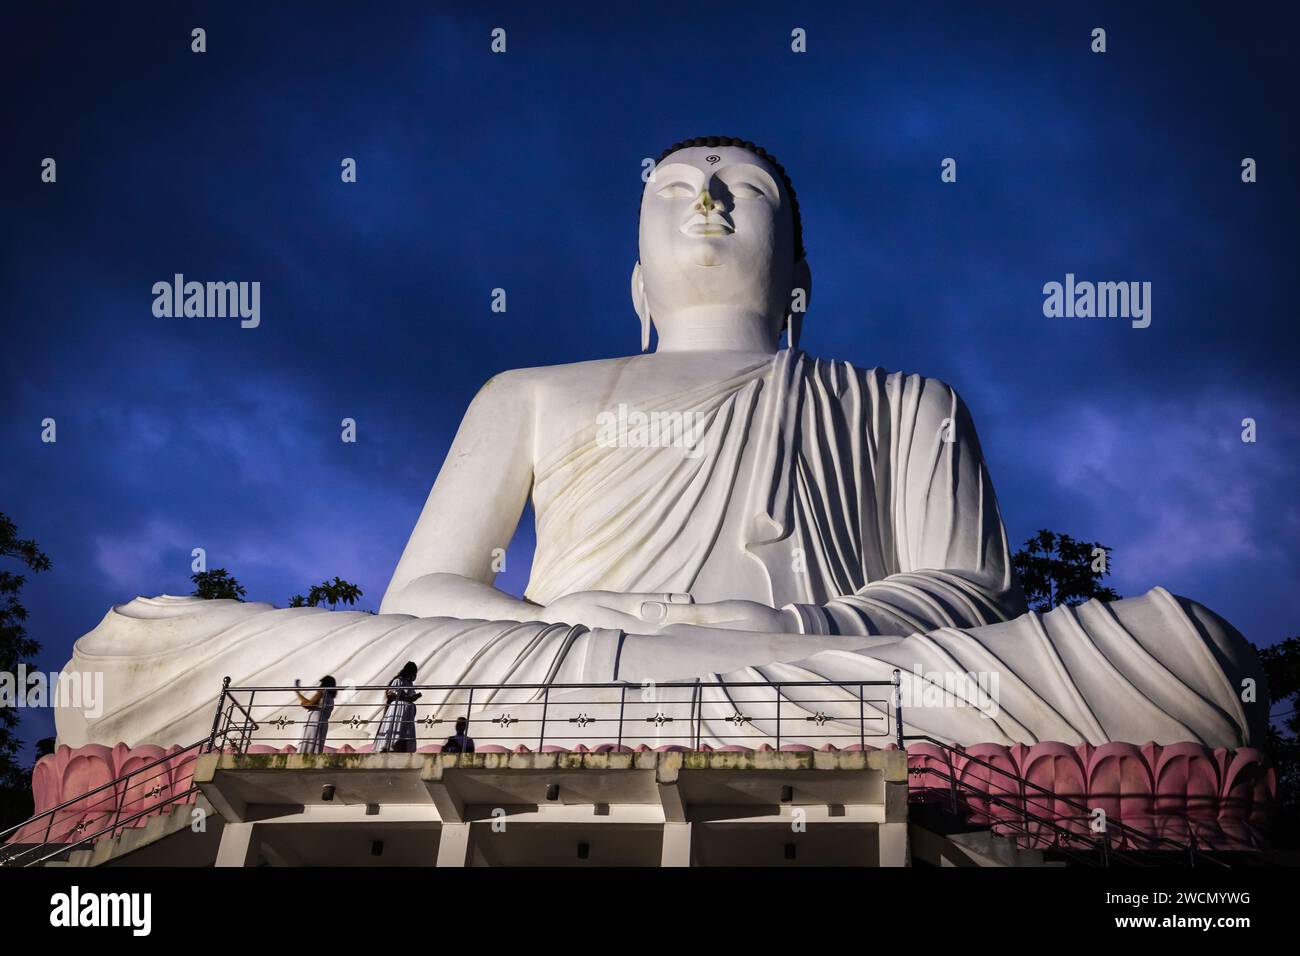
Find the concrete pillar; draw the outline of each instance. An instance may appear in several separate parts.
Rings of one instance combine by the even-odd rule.
[[[878,832],[879,852],[879,867],[900,867],[908,865],[907,822],[890,822],[879,824]]]
[[[678,752],[663,752],[655,755],[656,763],[656,782],[665,821],[674,822],[686,822],[686,807],[678,784],[682,762],[682,755]]]
[[[218,867],[249,867],[257,865],[260,837],[255,823],[228,823],[223,826],[219,847],[214,865]]]
[[[665,822],[663,829],[663,836],[661,862],[662,867],[689,867],[691,863],[691,824],[680,822]]]
[[[441,867],[464,867],[468,865],[470,845],[470,823],[459,823],[443,822],[439,839],[436,866]]]

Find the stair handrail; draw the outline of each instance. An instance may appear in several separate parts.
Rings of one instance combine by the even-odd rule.
[[[1125,854],[1134,856],[1153,851],[1139,847],[1113,847],[1109,845],[1109,835],[1092,836],[1074,831],[1062,826],[1055,820],[1027,810],[1014,799],[983,790],[968,781],[958,779],[938,768],[926,767],[911,772],[920,774],[929,773],[948,781],[954,788],[961,787],[967,792],[987,801],[1012,810],[1021,818],[1037,822],[1054,831],[1058,837],[1090,844],[1100,854],[1103,866],[1108,866],[1112,857],[1123,859]],[[995,819],[990,816],[990,829],[1007,828],[1015,837],[1033,840],[1041,839],[1040,835],[1015,827],[1017,820],[1009,819]],[[1050,848],[1071,856],[1078,856],[1071,849],[1058,843]],[[1212,863],[1227,868],[1230,864],[1207,856]],[[1093,866],[1093,861],[1080,857],[1085,862]]]
[[[980,789],[967,781],[959,780],[940,769],[926,767],[913,772],[933,774],[947,780],[955,786],[964,788],[969,792],[989,802],[1004,805],[1028,819],[1032,819],[1055,832],[1059,837],[1091,844],[1093,849],[1101,850],[1103,861],[1106,854],[1099,845],[1103,842],[1101,838],[1075,832],[1063,827],[1056,820],[1025,811],[1006,798]],[[1074,857],[1089,865],[1095,865],[1093,860],[1078,855],[1072,848],[1057,844],[1054,848]],[[1016,835],[1038,840],[1037,835],[1022,830]],[[1012,821],[995,820],[993,825],[1010,827]]]
[[[147,816],[172,803],[185,802],[185,798],[201,791],[198,786],[192,785],[188,789],[163,800],[155,805],[136,812],[128,818],[117,820],[111,824],[70,844],[62,844],[56,849],[37,859],[21,864],[24,868],[40,864],[74,850],[87,843],[93,843],[105,834],[117,829],[126,827],[138,819]],[[43,844],[35,848],[39,850],[49,844]]]
[[[58,813],[76,804],[81,803],[104,791],[111,790],[122,797],[122,803],[130,786],[118,787],[132,778],[179,758],[210,743],[211,737],[205,737],[200,740],[150,761],[91,789],[33,815],[26,820],[0,831],[0,865],[6,865],[18,858],[56,843],[48,838]],[[58,855],[89,840],[97,839],[106,830],[116,829],[177,799],[179,795],[173,795],[136,814],[125,820],[120,819],[121,805],[114,814],[114,822],[89,837],[85,837],[69,844],[58,843],[58,850],[36,862]],[[37,844],[25,847],[5,856],[3,843],[10,836],[49,817],[45,839]],[[194,792],[192,787],[184,795]]]
[[[906,737],[910,740],[922,740],[933,744],[948,753],[956,753],[965,758],[1015,781],[1023,787],[1033,789],[1046,796],[1083,812],[1083,816],[1091,816],[1094,808],[1041,786],[1017,774],[1007,770],[968,752],[962,745],[948,744],[929,735],[913,734]],[[1113,821],[1107,818],[1106,826],[1115,828],[1139,842],[1165,844],[1171,848],[1188,854],[1193,866],[1198,857],[1222,867],[1229,867],[1228,863],[1221,861],[1190,844],[1185,844],[1164,836],[1146,833],[1117,820]],[[966,784],[951,778],[949,782]]]

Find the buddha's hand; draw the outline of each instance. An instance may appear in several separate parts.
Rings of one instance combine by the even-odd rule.
[[[633,633],[651,633],[667,621],[654,618],[657,608],[691,606],[691,595],[682,593],[645,592],[583,591],[570,594],[560,598],[540,609],[538,619],[551,623],[581,624],[593,628],[611,628]],[[642,616],[645,609],[650,609],[651,617]]]
[[[705,626],[714,628],[771,633],[799,633],[798,620],[788,613],[753,601],[741,600],[695,603],[690,595],[685,593],[588,591],[571,594],[559,599],[542,609],[541,620],[554,623],[582,624],[589,627],[619,629],[629,633],[651,634],[681,625]]]
[[[745,600],[725,600],[714,602],[684,604],[647,602],[640,609],[640,616],[657,631],[675,631],[681,626],[699,626],[719,629],[747,631],[762,633],[799,633],[798,619],[789,613],[757,602]]]

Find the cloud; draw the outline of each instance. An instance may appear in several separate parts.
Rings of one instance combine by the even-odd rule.
[[[172,21],[86,7],[71,31],[54,5],[23,4],[13,25],[15,74],[43,77],[36,94],[12,100],[14,156],[59,156],[58,186],[19,174],[0,251],[0,305],[7,329],[0,355],[0,506],[52,556],[54,569],[29,581],[31,628],[57,663],[113,601],[188,586],[191,547],[238,575],[252,598],[279,601],[334,573],[358,582],[375,608],[469,398],[497,371],[635,353],[638,334],[628,298],[642,157],[682,137],[715,131],[755,138],[782,158],[798,189],[816,283],[803,346],[815,354],[942,377],[960,391],[973,409],[1013,541],[1043,526],[1112,544],[1123,594],[1161,583],[1200,598],[1267,641],[1293,630],[1297,570],[1295,338],[1288,267],[1297,258],[1296,195],[1274,162],[1294,145],[1288,83],[1291,67],[1284,25],[1189,10],[1171,32],[1161,12],[1135,8],[1109,14],[1142,56],[1091,56],[1072,17],[1046,9],[1008,22],[953,3],[920,20],[910,11],[847,7],[807,12],[814,53],[791,55],[783,12],[700,7],[693,30],[728,39],[725,69],[703,63],[689,43],[645,32],[641,10],[564,18],[538,8],[511,15],[509,56],[488,53],[491,15],[480,10],[415,17],[330,8],[307,22],[272,7],[211,11],[210,35],[225,38],[210,63],[176,46]],[[1116,323],[1051,323],[1041,315],[1041,285],[1069,271],[1091,278],[1155,282],[1155,322],[1139,335]],[[173,275],[263,282],[262,326],[152,317],[150,285]],[[524,529],[502,586],[522,588],[531,536]],[[1237,165],[1246,150],[1261,158],[1261,182],[1242,185]],[[1202,50],[1251,50],[1249,69],[1224,56],[1207,63]],[[1258,444],[1238,442],[1241,417],[1260,420]],[[508,288],[510,313],[489,313],[492,288]],[[958,158],[958,183],[939,183],[938,161]],[[359,443],[338,441],[342,416],[358,419]],[[58,418],[58,445],[40,443],[39,421]],[[340,182],[341,157],[358,159],[358,183]]]
[[[150,592],[147,582],[159,580],[167,575],[167,558],[183,547],[185,542],[194,540],[194,535],[175,522],[161,518],[153,518],[142,528],[134,532],[98,535],[94,538],[92,550],[94,567],[116,588],[122,592],[124,601],[133,596]]]
[[[1235,394],[1208,388],[1184,402],[1142,402],[1134,393],[1100,402],[1070,402],[1055,415],[1032,423],[1026,447],[1042,460],[1026,466],[1040,470],[1048,463],[1058,492],[1086,506],[1097,521],[1088,525],[1116,552],[1116,580],[1122,589],[1144,588],[1193,570],[1206,571],[1244,563],[1271,565],[1279,569],[1295,565],[1287,549],[1299,529],[1296,511],[1276,508],[1278,487],[1295,487],[1298,475],[1293,450],[1300,435],[1288,415],[1269,415],[1256,443],[1243,443],[1241,422],[1247,411],[1272,407],[1264,396]]]

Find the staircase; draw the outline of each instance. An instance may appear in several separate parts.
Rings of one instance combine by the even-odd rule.
[[[128,827],[79,848],[67,851],[66,858],[49,860],[44,866],[90,867],[116,863],[128,855],[152,846],[173,835],[190,831],[197,811],[201,814],[205,826],[212,825],[215,831],[212,846],[206,853],[194,853],[194,857],[206,863],[215,853],[215,843],[219,840],[220,818],[202,794],[198,794],[194,803],[177,801],[146,820],[143,826]],[[180,860],[161,861],[155,858],[147,861],[147,865],[180,865]]]
[[[937,857],[944,856],[943,849],[973,858],[974,865],[1023,865],[1229,867],[1231,854],[1202,850],[1194,845],[1136,829],[1113,819],[1099,825],[1093,808],[1034,783],[1005,768],[927,735],[910,735],[907,741],[923,741],[945,753],[952,767],[955,756],[980,767],[986,780],[981,783],[930,762],[909,769],[913,779],[910,815],[920,847],[929,845]]]
[[[194,761],[210,747],[210,738],[206,737],[163,757],[149,761],[115,778],[0,832],[0,866],[93,865],[120,854],[128,844],[133,849],[183,828],[190,823],[189,814],[172,812],[186,807],[200,795],[192,783]]]
[[[914,807],[909,815],[909,840],[913,866],[966,867],[1059,867],[1068,865],[1068,861],[1049,856],[1045,850],[1024,848],[1014,838],[997,834],[990,829],[972,829],[965,822],[955,830],[952,825],[956,819],[950,815],[927,812],[938,808],[922,804]]]

